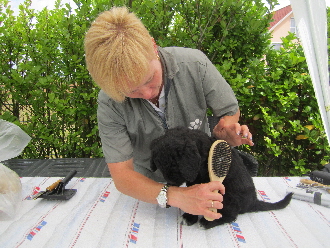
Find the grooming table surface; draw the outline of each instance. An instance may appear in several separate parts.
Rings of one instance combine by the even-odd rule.
[[[176,208],[162,209],[155,205],[142,202],[122,194],[117,191],[111,178],[87,178],[75,177],[68,183],[66,188],[78,189],[76,195],[68,201],[51,201],[43,199],[34,200],[30,198],[39,191],[43,190],[59,178],[55,177],[21,177],[23,189],[22,203],[15,218],[8,221],[0,221],[0,247],[4,248],[21,247],[62,247],[76,247],[80,248],[107,247],[179,248],[210,247],[272,247],[277,248],[300,247],[330,247],[329,235],[330,231],[330,209],[322,206],[293,199],[286,209],[274,211],[254,213],[239,215],[237,220],[233,223],[222,225],[209,230],[200,230],[198,225],[188,226],[181,225],[179,220],[182,212]],[[265,201],[276,202],[285,196],[287,187],[296,186],[300,179],[296,177],[276,177],[271,178],[257,177],[254,181],[258,192],[259,198]]]

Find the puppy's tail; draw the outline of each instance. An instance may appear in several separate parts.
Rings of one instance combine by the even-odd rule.
[[[290,202],[292,198],[293,193],[288,193],[283,199],[279,201],[274,203],[262,201],[257,201],[256,200],[254,208],[249,212],[264,211],[277,210],[285,208]]]

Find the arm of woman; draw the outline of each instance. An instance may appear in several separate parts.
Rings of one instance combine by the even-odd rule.
[[[223,208],[222,204],[223,198],[221,194],[212,192],[215,190],[219,190],[223,195],[225,191],[224,186],[219,182],[211,182],[206,184],[200,184],[189,187],[177,187],[173,186],[169,187],[167,195],[169,205],[173,207],[177,207],[185,212],[196,215],[203,215],[210,218],[217,219],[221,217],[221,214],[213,212],[209,210],[213,201],[214,207],[219,209]],[[159,183],[154,181],[135,171],[133,167],[133,159],[131,159],[126,161],[117,163],[107,163],[113,180],[117,189],[122,193],[142,201],[154,204],[158,204],[156,198],[164,184]]]

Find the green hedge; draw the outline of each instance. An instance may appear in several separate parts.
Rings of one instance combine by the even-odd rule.
[[[279,51],[269,49],[263,65],[257,62],[248,68],[243,80],[239,79],[234,83],[237,94],[241,105],[242,113],[242,123],[248,123],[254,138],[255,146],[250,149],[256,156],[261,164],[259,172],[263,175],[273,176],[278,175],[301,175],[306,173],[311,170],[319,169],[329,161],[329,145],[324,130],[310,76],[307,74],[308,70],[302,47],[296,43],[292,42],[296,37],[292,34],[283,39],[283,48]]]
[[[251,1],[223,0],[137,0],[123,1],[93,0],[74,1],[78,7],[74,9],[57,1],[54,10],[36,11],[30,8],[30,1],[26,1],[20,8],[20,14],[15,16],[8,6],[8,0],[0,0],[1,7],[0,44],[1,81],[0,86],[0,118],[16,123],[31,136],[32,140],[21,156],[23,158],[75,157],[102,157],[101,145],[98,135],[96,115],[98,89],[90,78],[85,66],[83,44],[84,35],[90,24],[99,13],[114,6],[125,5],[140,16],[159,46],[180,46],[197,48],[205,52],[233,88],[239,100],[242,115],[241,122],[249,125],[256,145],[252,147],[241,147],[256,156],[260,164],[259,174],[264,176],[281,175],[298,175],[318,168],[329,160],[330,150],[324,132],[302,48],[292,41],[294,37],[290,35],[284,39],[284,48],[279,51],[269,49],[270,43],[268,29],[272,16],[261,0]],[[268,1],[274,6],[275,1]]]

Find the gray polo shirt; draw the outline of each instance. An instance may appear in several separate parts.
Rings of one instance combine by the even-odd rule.
[[[158,170],[154,173],[150,171],[150,144],[152,140],[164,134],[166,128],[172,128],[178,126],[182,126],[202,130],[210,135],[206,112],[208,107],[212,109],[215,116],[234,115],[238,110],[238,104],[235,96],[231,88],[223,78],[216,68],[202,52],[196,49],[173,47],[159,48],[159,52],[163,66],[164,72],[166,105],[165,106],[165,121],[156,111],[146,99],[128,98],[122,103],[118,103],[111,99],[101,90],[98,99],[98,109],[97,114],[99,130],[99,134],[101,138],[103,152],[107,163],[111,163],[122,162],[133,158],[134,164],[134,169],[146,176],[157,181],[165,181]]]

